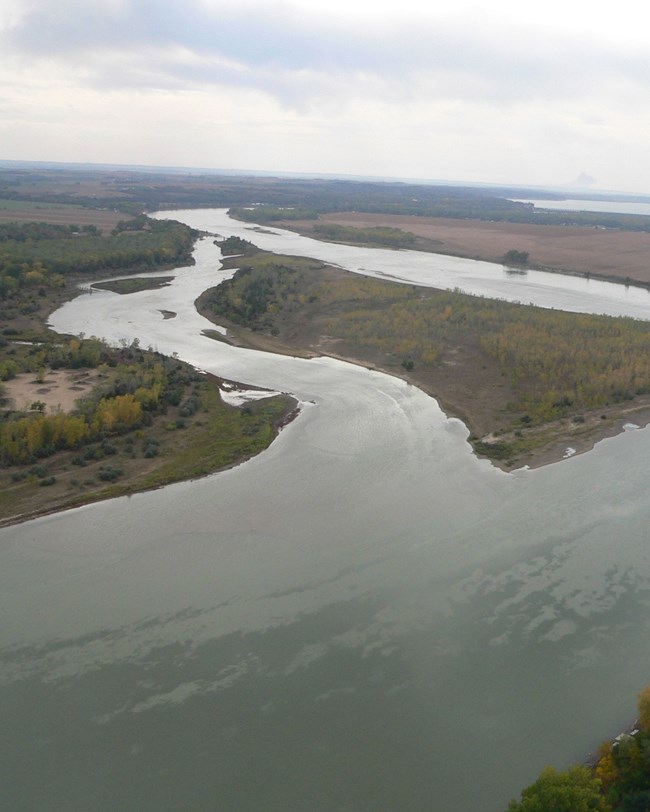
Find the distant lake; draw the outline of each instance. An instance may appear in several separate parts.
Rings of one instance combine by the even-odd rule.
[[[626,214],[650,215],[650,203],[638,201],[616,201],[572,199],[560,200],[518,199],[513,199],[513,202],[529,203],[534,205],[537,209],[568,211],[579,211]]]

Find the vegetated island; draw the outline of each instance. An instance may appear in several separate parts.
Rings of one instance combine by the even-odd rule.
[[[600,747],[596,758],[590,765],[576,765],[564,771],[558,771],[551,767],[544,768],[536,781],[522,791],[520,800],[511,800],[506,812],[646,812],[650,807],[650,687],[646,687],[637,697],[638,719],[629,729],[611,741],[605,741]]]
[[[646,425],[650,420],[650,324],[635,319],[573,314],[365,277],[309,259],[277,255],[260,251],[248,241],[231,238],[220,243],[224,252],[245,255],[225,260],[227,267],[239,267],[233,278],[202,294],[196,302],[200,313],[228,330],[228,340],[238,344],[291,355],[328,355],[400,376],[436,397],[446,412],[466,422],[474,450],[507,471],[524,465],[539,466],[587,450],[601,438],[619,433],[626,424]]]
[[[202,476],[235,465],[267,448],[281,427],[295,414],[296,400],[288,395],[273,395],[236,407],[224,402],[219,392],[247,387],[196,372],[190,365],[139,346],[137,341],[113,349],[95,337],[62,336],[45,327],[48,315],[78,292],[77,283],[91,281],[119,269],[133,273],[191,262],[191,251],[197,233],[181,223],[137,218],[118,223],[109,235],[60,224],[0,224],[0,394],[0,525],[15,523],[46,513]],[[124,294],[169,283],[169,277],[132,277],[99,286]],[[172,311],[163,311],[160,318],[173,318]]]

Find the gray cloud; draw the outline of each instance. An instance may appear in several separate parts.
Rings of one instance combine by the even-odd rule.
[[[0,133],[5,157],[328,172],[552,184],[576,177],[582,169],[594,173],[605,188],[648,190],[646,130],[650,124],[650,94],[647,35],[621,14],[611,19],[603,12],[580,16],[578,8],[553,0],[539,7],[511,1],[459,0],[438,15],[435,2],[418,17],[412,9],[424,8],[424,0],[379,0],[362,20],[352,0],[349,14],[322,12],[326,0],[110,0],[4,0],[0,5]],[[346,0],[330,0],[339,9]]]
[[[389,23],[366,21],[362,28],[320,15],[299,15],[288,6],[264,3],[256,7],[220,3],[208,8],[198,0],[187,0],[182,5],[168,0],[129,0],[119,3],[80,4],[75,0],[60,0],[55,4],[40,0],[28,4],[20,23],[0,34],[0,44],[6,53],[84,64],[89,83],[153,87],[216,84],[259,89],[293,105],[307,104],[335,89],[343,93],[368,92],[373,85],[376,92],[408,95],[414,82],[421,97],[483,99],[504,103],[534,98],[567,97],[592,91],[608,76],[629,82],[644,82],[649,70],[645,55],[635,59],[599,44],[598,49],[583,40],[527,28],[505,29],[489,18],[475,20],[472,26],[457,21],[443,25],[415,19]],[[179,48],[187,57],[179,59]]]

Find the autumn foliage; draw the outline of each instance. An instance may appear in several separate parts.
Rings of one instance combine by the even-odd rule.
[[[599,749],[597,763],[593,769],[585,766],[575,766],[561,773],[549,767],[544,769],[536,782],[522,791],[520,801],[513,800],[508,807],[508,812],[579,812],[593,810],[600,812],[647,812],[650,808],[650,685],[638,694],[638,726],[631,734],[623,733],[613,741],[604,742]]]
[[[291,325],[317,317],[322,333],[401,365],[405,358],[414,370],[445,364],[460,346],[467,347],[491,364],[496,364],[497,373],[512,390],[513,396],[506,409],[531,425],[631,400],[636,396],[650,393],[650,323],[632,319],[570,313],[471,296],[457,292],[428,289],[348,274],[332,280],[318,273],[319,266],[298,265],[293,259],[260,255],[209,294],[208,305],[212,313],[251,328],[275,334],[290,331]]]
[[[179,363],[149,351],[143,352],[136,344],[113,351],[97,339],[75,339],[65,344],[42,348],[28,360],[31,366],[50,362],[48,366],[95,367],[100,370],[103,382],[90,395],[79,401],[76,412],[47,415],[40,413],[6,412],[0,421],[0,465],[28,464],[61,450],[75,449],[90,442],[134,429],[150,420],[148,416],[166,408],[166,404],[179,401],[188,374]]]

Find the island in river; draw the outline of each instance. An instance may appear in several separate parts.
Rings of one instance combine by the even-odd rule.
[[[650,375],[638,359],[649,352],[640,333],[626,349],[626,361],[620,353],[599,376],[612,379],[609,392],[586,396],[577,382],[549,385],[562,347],[556,348],[543,388],[552,398],[533,391],[534,377],[486,347],[487,323],[468,320],[458,295],[384,283],[354,280],[358,292],[349,297],[342,288],[352,284],[347,273],[304,259],[328,291],[339,290],[329,303],[306,289],[293,291],[291,301],[271,303],[275,313],[215,314],[209,292],[199,299],[200,311],[230,328],[227,340],[265,350],[296,355],[328,355],[398,375],[436,397],[446,412],[465,421],[475,450],[505,470],[548,463],[591,448],[597,440],[621,431],[626,424],[645,425],[650,419]],[[38,189],[27,189],[29,201],[5,200],[4,219],[8,224],[4,249],[24,252],[25,242],[16,242],[15,222],[27,222],[31,247],[45,250],[30,258],[21,253],[21,270],[3,267],[3,379],[10,420],[43,420],[50,410],[73,415],[81,402],[101,395],[111,377],[106,371],[50,368],[42,348],[60,340],[43,330],[46,315],[74,294],[66,264],[79,265],[74,253],[61,259],[61,246],[87,247],[92,258],[114,241],[143,252],[132,257],[131,273],[142,267],[172,267],[168,253],[155,255],[168,231],[179,257],[188,258],[189,230],[179,224],[166,227],[150,223],[141,214],[129,221],[120,213],[77,199],[76,173],[62,173]],[[535,267],[650,283],[645,262],[650,236],[641,219],[619,218],[615,228],[603,228],[594,214],[574,216],[575,224],[543,224],[528,222],[493,222],[495,194],[488,194],[485,212],[477,219],[323,210],[302,222],[296,207],[289,222],[265,220],[323,239],[339,236],[344,240],[499,260],[515,246]],[[120,442],[91,443],[87,457],[76,449],[60,449],[53,455],[36,446],[21,460],[5,461],[6,484],[0,495],[0,512],[5,522],[206,473],[250,455],[251,448],[187,468],[177,464],[175,442],[188,428],[178,411],[181,404],[164,403],[167,414],[156,417],[153,409],[144,409],[154,425],[125,432],[123,425],[109,430]],[[475,325],[426,346],[412,338],[421,307],[435,308],[449,327],[464,320]],[[200,182],[201,194],[241,194],[242,181],[222,180]],[[153,193],[149,208],[159,208],[170,186],[155,186],[146,175],[144,188],[135,177],[132,194]],[[93,201],[141,211],[142,205],[123,191],[107,202],[94,195]],[[168,281],[132,278],[118,286],[123,294]],[[278,413],[271,416],[269,441],[294,404],[285,400]],[[381,203],[390,209],[391,186],[370,184],[363,194],[389,196]],[[382,333],[387,319],[392,325],[388,335],[376,335],[376,316],[381,313]],[[263,190],[250,178],[244,185],[253,200]],[[150,475],[165,459],[170,473],[156,479]],[[629,323],[621,335],[605,337],[606,343],[627,342]],[[55,257],[67,280],[64,287],[49,262]],[[351,184],[336,184],[337,197],[358,189]],[[282,195],[290,181],[278,181],[272,194]],[[568,315],[561,318],[585,328],[583,317]],[[195,181],[177,194],[200,194]],[[514,206],[510,217],[528,216],[527,210]],[[34,191],[53,200],[34,205]],[[158,453],[146,436],[157,431]],[[544,328],[540,326],[534,343],[544,343]],[[85,280],[100,277],[88,265]],[[627,363],[627,379],[621,382],[619,369]],[[199,388],[215,389],[215,382],[201,381]],[[499,303],[494,318],[502,320],[505,311]],[[271,258],[268,262],[286,266],[286,258]],[[361,326],[370,333],[362,341],[357,333]],[[466,204],[476,213],[473,192]],[[300,184],[301,193],[311,194],[309,184]],[[175,318],[173,310],[165,310],[161,318]],[[35,227],[33,220],[57,225]],[[116,267],[106,252],[107,269]],[[141,348],[131,348],[131,354],[140,358]],[[111,235],[102,236],[101,229],[112,228]],[[431,325],[420,332],[430,338]],[[197,439],[196,448],[209,446]],[[264,182],[264,196],[272,193]],[[135,442],[125,442],[136,431]],[[428,189],[434,197],[443,191]]]
[[[436,397],[446,412],[466,422],[475,451],[507,471],[526,465],[536,467],[590,449],[599,439],[616,434],[628,425],[644,426],[650,421],[650,324],[632,319],[566,313],[360,276],[308,259],[258,252],[252,244],[234,246],[225,241],[225,250],[242,250],[246,254],[225,262],[239,269],[234,277],[196,300],[200,313],[228,329],[228,340],[239,345],[292,355],[327,355],[397,375]]]

